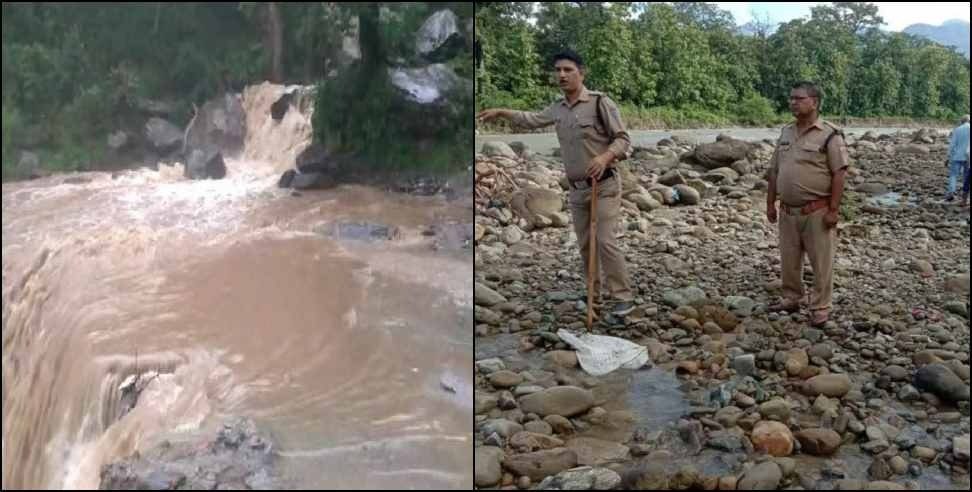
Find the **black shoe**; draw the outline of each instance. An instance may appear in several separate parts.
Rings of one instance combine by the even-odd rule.
[[[794,313],[800,311],[801,306],[799,302],[783,301],[772,305],[770,305],[767,309],[768,312],[781,312]]]
[[[949,194],[945,199],[946,202],[952,202],[956,199],[955,198],[954,194]]]
[[[610,313],[612,315],[617,317],[622,318],[631,313],[636,307],[633,302],[627,301],[623,301],[614,305]]]

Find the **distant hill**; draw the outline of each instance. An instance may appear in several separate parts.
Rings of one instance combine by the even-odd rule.
[[[905,28],[902,32],[923,37],[948,46],[954,46],[968,58],[970,51],[970,23],[960,20],[949,20],[938,26],[934,26],[926,24],[914,24]]]

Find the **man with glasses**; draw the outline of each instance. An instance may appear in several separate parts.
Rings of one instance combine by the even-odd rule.
[[[782,264],[783,301],[769,307],[770,311],[796,312],[800,309],[804,291],[802,279],[804,253],[809,257],[814,276],[814,284],[810,297],[811,326],[822,327],[829,319],[832,309],[833,267],[836,244],[836,229],[849,159],[846,144],[841,129],[819,117],[822,92],[813,82],[798,82],[792,86],[789,101],[790,109],[797,122],[784,127],[770,164],[767,204],[767,217],[770,223],[779,223],[779,242]]]

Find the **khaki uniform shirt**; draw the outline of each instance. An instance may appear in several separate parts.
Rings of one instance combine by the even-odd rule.
[[[630,137],[625,127],[616,104],[603,94],[583,88],[577,101],[571,106],[565,98],[553,104],[541,112],[515,112],[512,121],[515,125],[530,129],[539,128],[555,124],[568,179],[572,181],[581,181],[586,179],[588,166],[591,160],[609,150],[621,161],[630,149]],[[601,113],[604,123],[598,121],[596,102],[601,95]]]
[[[839,128],[830,123],[818,118],[814,124],[799,136],[795,122],[783,128],[778,144],[770,162],[772,172],[777,176],[777,193],[783,203],[792,207],[801,207],[812,201],[830,198],[831,194],[831,182],[833,174],[849,166],[849,158],[845,140],[841,134],[834,135],[825,149],[823,147],[828,137]]]

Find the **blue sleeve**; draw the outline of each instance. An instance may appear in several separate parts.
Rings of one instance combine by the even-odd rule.
[[[957,150],[960,154],[960,157],[963,153],[965,148],[969,147],[970,135],[970,129],[967,124],[964,129],[963,135],[963,139],[959,142],[957,146]]]

